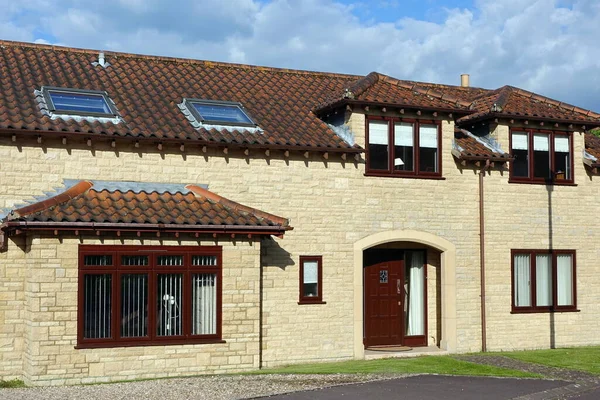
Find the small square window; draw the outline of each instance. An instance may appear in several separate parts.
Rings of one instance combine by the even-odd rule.
[[[195,99],[185,99],[184,103],[188,109],[201,124],[213,124],[239,126],[257,126],[254,122],[242,107],[240,103],[232,102],[224,102]]]
[[[49,111],[60,114],[68,114],[84,116],[88,116],[107,117],[111,118],[117,115],[116,109],[112,105],[106,93],[99,91],[91,91],[76,89],[67,89],[61,88],[43,87],[42,89]]]
[[[300,295],[299,304],[313,304],[317,303],[320,304],[324,303],[322,300],[322,256],[300,256]]]

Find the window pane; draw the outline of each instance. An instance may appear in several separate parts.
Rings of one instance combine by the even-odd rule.
[[[67,93],[48,91],[56,111],[71,111],[78,114],[94,113],[109,114],[113,114],[102,95],[98,95],[78,93]]]
[[[157,336],[177,336],[182,335],[182,288],[183,274],[157,274],[157,314],[156,318],[157,326]]]
[[[513,132],[511,137],[512,145],[512,154],[514,158],[513,165],[513,176],[518,177],[529,177],[529,169],[528,146],[528,134],[524,132]]]
[[[420,125],[419,130],[419,171],[424,172],[438,172],[438,130],[436,125]]]
[[[148,308],[148,278],[147,274],[125,274],[121,276],[121,337],[140,337],[147,336]]]
[[[401,171],[414,171],[414,138],[413,125],[408,123],[397,123],[394,127],[394,169]]]
[[[388,123],[381,121],[369,121],[369,168],[376,170],[388,170],[389,152]]]
[[[555,138],[555,151],[554,156],[556,179],[568,179],[566,180],[572,179],[571,174],[571,166],[570,149],[569,136],[560,136],[556,135]]]
[[[84,318],[84,328],[83,337],[91,339],[111,338],[111,331],[112,281],[112,276],[108,274],[100,275],[84,275]]]
[[[514,257],[514,302],[516,307],[524,307],[531,306],[530,283],[530,256],[527,254],[516,254]]]
[[[551,254],[538,254],[536,257],[536,306],[552,306],[552,273]]]
[[[217,320],[217,278],[216,274],[192,274],[192,334],[197,335],[216,334]]]
[[[534,160],[533,158],[534,165],[534,177],[539,178],[550,178],[550,163],[549,140],[549,135],[534,134]]]
[[[213,255],[195,255],[193,256],[192,257],[192,266],[216,266],[217,264],[217,257]]]
[[[574,305],[573,296],[573,270],[572,255],[566,254],[559,254],[557,257],[557,298],[558,306],[563,306]]]
[[[253,124],[253,121],[243,112],[239,106],[235,105],[210,104],[202,103],[192,103],[194,107],[200,115],[202,119],[211,122],[237,123],[248,124]]]
[[[127,266],[145,266],[149,265],[149,257],[144,255],[145,256],[134,256],[124,255],[121,259],[122,265]]]
[[[112,256],[110,255],[88,255],[84,256],[84,264],[87,266],[108,266],[112,265]]]
[[[157,259],[157,264],[160,266],[183,266],[183,256],[179,255],[171,255],[167,256],[158,256]]]
[[[303,261],[303,297],[314,297],[318,296],[318,261]]]

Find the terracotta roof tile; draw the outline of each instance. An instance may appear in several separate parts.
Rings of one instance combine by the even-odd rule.
[[[100,184],[96,186],[93,181],[82,181],[53,196],[30,205],[12,210],[4,220],[9,223],[16,221],[66,223],[80,222],[122,224],[143,224],[184,225],[200,227],[210,226],[215,227],[227,225],[245,227],[272,227],[282,230],[290,229],[288,220],[229,200],[196,185],[181,185],[181,189],[174,192],[165,191],[161,192],[155,191],[148,192],[138,189],[144,184],[136,183],[137,190],[111,190]]]
[[[510,155],[502,151],[495,145],[491,143],[484,138],[479,138],[467,131],[459,129],[455,131],[455,140],[454,138],[455,147],[460,153],[460,159],[485,159],[510,161]]]

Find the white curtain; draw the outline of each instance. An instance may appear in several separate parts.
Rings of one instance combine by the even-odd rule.
[[[408,274],[409,284],[407,289],[408,293],[408,311],[406,336],[420,335],[424,335],[425,320],[424,287],[425,270],[424,261],[424,251],[415,251],[413,252],[407,252],[408,268]]]
[[[517,150],[527,150],[528,148],[528,134],[524,132],[514,132],[512,135],[512,149]]]
[[[369,121],[369,144],[388,145],[388,123],[383,121]]]
[[[534,137],[534,151],[549,151],[549,137],[550,136],[546,135],[535,134]]]
[[[217,286],[216,274],[193,274],[192,279],[192,334],[197,335],[216,334],[217,316],[216,310],[217,296]]]
[[[559,254],[557,257],[557,301],[559,306],[573,305],[573,279],[572,256],[568,254]]]
[[[552,273],[551,254],[538,254],[536,257],[536,306],[552,306]]]
[[[438,133],[437,125],[420,125],[419,132],[419,146],[423,148],[433,148],[437,149],[438,141],[437,137]]]
[[[409,123],[396,123],[394,129],[395,127],[395,137],[394,141],[396,146],[402,146],[413,147],[413,125]]]
[[[514,292],[515,306],[520,307],[531,306],[530,285],[530,256],[527,254],[516,254],[514,257],[514,277],[515,281],[514,288]]]

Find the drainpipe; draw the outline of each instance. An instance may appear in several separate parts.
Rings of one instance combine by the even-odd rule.
[[[485,288],[485,227],[484,204],[484,178],[486,171],[490,169],[491,164],[489,159],[487,159],[485,165],[479,173],[479,205],[480,239],[480,288],[481,310],[481,324],[482,346],[482,352],[487,352],[486,335],[486,311]]]

